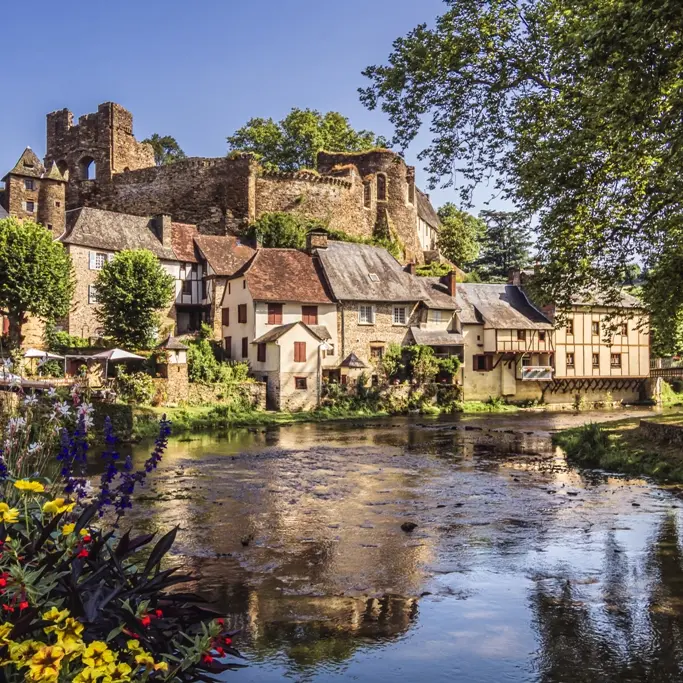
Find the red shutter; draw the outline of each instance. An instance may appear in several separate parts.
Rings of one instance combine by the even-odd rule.
[[[232,339],[230,336],[226,337],[225,338],[225,354],[228,359],[232,358]]]
[[[257,347],[257,360],[260,362],[266,362],[266,344],[264,343],[259,343]]]
[[[302,306],[302,323],[309,325],[318,325],[318,306]]]
[[[229,308],[223,308],[222,311],[222,324],[225,326],[229,326]]]
[[[245,304],[240,304],[238,307],[238,323],[246,323],[247,321],[247,305]]]
[[[294,362],[306,362],[306,342],[294,342]]]
[[[283,304],[268,304],[268,325],[282,325]]]
[[[247,337],[243,337],[242,340],[242,358],[248,358],[248,348],[249,346]]]

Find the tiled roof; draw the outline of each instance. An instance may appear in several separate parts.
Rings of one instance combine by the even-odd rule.
[[[189,347],[185,345],[172,335],[169,335],[158,347],[163,349],[172,350],[188,350]]]
[[[362,244],[333,241],[329,241],[327,249],[318,249],[316,253],[323,267],[325,277],[335,298],[341,301],[374,301],[401,302],[420,301],[426,299],[425,291],[418,278],[407,273],[396,260],[386,249]]]
[[[308,328],[318,337],[322,340],[328,340],[333,338],[330,333],[326,327],[322,325],[307,325]]]
[[[516,286],[505,284],[483,284],[459,283],[456,290],[456,299],[461,309],[461,322],[481,322],[476,318],[481,317],[486,325],[499,329],[552,329],[552,324],[539,310],[533,307],[521,289]]]
[[[589,293],[572,297],[572,304],[578,306],[599,306],[633,308],[644,308],[643,303],[623,289],[619,294],[619,301],[614,301],[603,295],[595,293]]]
[[[306,253],[293,249],[269,248],[271,249],[260,249],[245,271],[245,275],[252,298],[259,301],[296,302],[316,304],[333,303],[324,286],[322,276],[313,258]]]
[[[67,230],[60,240],[64,243],[112,251],[119,251],[127,249],[148,249],[160,259],[173,261],[177,260],[173,250],[163,245],[157,236],[150,218],[106,211],[89,207],[85,207],[67,212]]]
[[[362,361],[353,353],[350,353],[340,364],[340,367],[355,368],[367,368],[368,366]]]
[[[322,328],[326,333],[327,331],[324,326],[309,326],[300,321],[291,323],[275,327],[253,341],[254,344],[265,343],[270,343],[276,341],[296,326],[301,326],[308,332],[322,341],[327,338],[330,338],[329,332],[327,337],[323,337],[316,331],[316,328]]]
[[[41,178],[46,170],[40,160],[30,147],[27,147],[22,154],[12,170],[8,172],[5,178],[9,175],[16,175],[34,178]]]
[[[416,343],[420,345],[443,346],[460,345],[464,345],[464,338],[462,334],[445,330],[427,330],[417,327],[410,328]]]
[[[196,235],[194,239],[196,244],[216,275],[229,277],[233,275],[249,262],[256,252],[253,248],[241,243],[237,237],[229,236]]]
[[[172,247],[175,254],[179,261],[194,263],[197,262],[194,239],[198,232],[197,228],[195,225],[172,222],[171,226],[172,230]]]
[[[433,227],[438,229],[440,227],[441,223],[428,195],[417,189],[417,204],[418,216],[428,224]]]
[[[447,282],[447,277],[420,277],[426,294],[426,299],[425,303],[431,308],[449,310],[458,310],[458,305],[457,300],[450,295]],[[456,284],[456,291],[460,285]]]

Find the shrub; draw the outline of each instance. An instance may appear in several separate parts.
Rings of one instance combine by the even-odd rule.
[[[604,466],[605,460],[613,449],[609,435],[599,424],[590,423],[570,432],[564,437],[561,444],[567,454],[568,458],[588,467],[597,467]]]
[[[228,384],[250,381],[249,374],[249,366],[247,362],[218,361],[214,345],[210,339],[210,327],[203,325],[199,339],[189,342],[187,355],[188,359],[188,374],[190,381],[211,384],[219,383]]]
[[[115,390],[119,398],[123,401],[128,403],[145,404],[150,404],[155,394],[155,387],[153,379],[149,374],[142,372],[127,373],[121,365],[116,368],[117,373],[115,384]]]

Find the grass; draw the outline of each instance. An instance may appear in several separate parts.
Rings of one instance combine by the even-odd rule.
[[[683,483],[683,451],[680,447],[666,443],[653,442],[652,438],[644,436],[638,428],[640,419],[626,419],[613,422],[598,424],[592,423],[581,427],[564,430],[553,437],[554,442],[565,450],[569,462],[584,468],[594,468],[631,475],[647,476],[664,483]],[[670,415],[651,418],[657,421],[683,425],[683,412]]]
[[[516,412],[522,409],[522,408],[516,405],[510,404],[500,401],[492,401],[465,401],[460,404],[462,413],[482,413],[491,412],[495,413]]]

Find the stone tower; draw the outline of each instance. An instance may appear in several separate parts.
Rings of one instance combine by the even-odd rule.
[[[66,179],[54,164],[47,171],[31,148],[27,147],[14,167],[3,179],[5,183],[5,207],[10,215],[20,219],[29,219],[48,227],[57,238],[65,230],[65,209]]]
[[[154,154],[150,145],[137,142],[133,135],[133,118],[131,113],[116,103],[109,102],[98,105],[98,112],[81,116],[77,124],[73,124],[73,115],[67,108],[47,114],[47,149],[44,164],[49,167],[54,163],[63,175],[68,174],[67,204],[69,209],[83,205],[82,198],[96,192],[97,186],[109,184],[115,174],[154,166]]]

